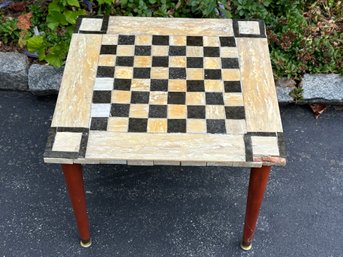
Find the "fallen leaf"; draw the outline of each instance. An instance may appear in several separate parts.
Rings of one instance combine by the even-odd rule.
[[[28,3],[22,2],[16,2],[18,3],[14,3],[10,5],[9,9],[14,10],[12,11],[20,12],[24,11]]]
[[[31,12],[29,13],[23,14],[18,17],[17,27],[22,30],[28,30],[31,26],[32,25],[31,21],[30,21],[32,17],[32,13]]]
[[[312,103],[314,104],[310,104],[310,106],[314,114],[316,119],[318,119],[321,114],[326,110],[327,106],[325,104],[321,103]]]

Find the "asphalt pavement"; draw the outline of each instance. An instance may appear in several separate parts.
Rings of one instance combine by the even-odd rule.
[[[42,158],[56,97],[38,97],[25,93],[0,91],[0,257],[41,256],[102,256],[138,257],[153,256],[243,256],[268,257],[343,257],[343,112],[330,107],[317,121],[307,106],[286,106],[281,108],[288,158],[286,168],[273,168],[258,223],[252,250],[248,252],[240,251],[239,244],[242,235],[249,170],[237,168],[215,167],[144,167],[113,165],[85,165],[85,182],[93,245],[89,249],[80,248],[74,219],[60,170],[58,165],[44,164]]]

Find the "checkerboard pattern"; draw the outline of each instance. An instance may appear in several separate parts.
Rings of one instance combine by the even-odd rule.
[[[209,133],[224,134],[229,133],[233,127],[245,125],[245,113],[241,88],[238,55],[234,37],[180,36],[150,35],[123,35],[104,35],[100,52],[96,79],[94,87],[91,116],[90,130],[123,132],[166,133]]]

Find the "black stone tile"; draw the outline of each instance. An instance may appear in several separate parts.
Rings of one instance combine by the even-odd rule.
[[[107,125],[108,119],[107,117],[103,118],[98,117],[94,117],[91,119],[91,123],[90,130],[99,130],[106,131],[107,129]]]
[[[186,119],[168,119],[167,129],[168,133],[185,133],[186,131]]]
[[[129,91],[131,87],[131,79],[116,79],[115,78],[114,83],[113,89],[116,90],[125,90]]]
[[[150,94],[149,92],[139,91],[132,91],[131,94],[131,103],[135,104],[142,103],[147,104],[149,101],[149,94]]]
[[[152,66],[155,67],[168,67],[169,61],[169,60],[168,56],[156,56],[152,57]]]
[[[239,69],[239,67],[238,58],[223,58],[221,59],[222,61],[222,68],[229,69]]]
[[[185,104],[185,92],[168,92],[168,104]]]
[[[200,119],[204,119],[206,111],[205,110],[205,106],[187,106],[187,117],[189,118]]]
[[[97,73],[97,77],[108,77],[112,78],[114,77],[114,73],[115,69],[114,67],[100,66],[98,66]]]
[[[134,58],[135,57],[125,56],[117,56],[116,59],[116,66],[127,66],[131,67],[133,66]]]
[[[220,37],[220,41],[221,47],[235,47],[236,45],[235,38],[233,37]]]
[[[167,105],[150,105],[149,108],[149,118],[166,118],[167,116]]]
[[[111,107],[111,116],[114,117],[127,117],[129,116],[129,112],[130,106],[129,104],[112,104]]]
[[[150,56],[151,54],[151,46],[135,46],[135,55],[138,56]]]
[[[243,106],[232,106],[230,107],[225,107],[226,118],[229,119],[245,119],[245,111]]]
[[[140,118],[129,118],[129,121],[128,132],[146,132],[147,130],[147,125],[148,119]]]
[[[241,85],[240,81],[224,81],[224,88],[225,92],[229,93],[232,92],[241,92]]]
[[[118,45],[134,45],[135,40],[135,36],[133,35],[119,35],[118,40]]]
[[[100,54],[108,54],[115,55],[117,50],[117,46],[115,45],[102,45],[101,47]]]
[[[186,69],[184,68],[169,68],[169,79],[186,79]]]
[[[187,36],[187,46],[203,46],[203,37],[199,36]]]
[[[93,94],[93,103],[111,103],[111,91],[94,91]]]
[[[207,126],[207,133],[218,134],[224,134],[226,133],[225,120],[219,120],[214,119],[212,120],[208,119],[210,120],[206,120]]]
[[[224,105],[223,94],[224,93],[214,92],[206,92],[206,105]]]
[[[150,78],[150,68],[134,68],[133,77],[134,78]]]
[[[155,45],[169,45],[169,36],[154,35],[152,39],[152,44]]]
[[[164,91],[164,92],[168,91],[168,80],[157,79],[153,79],[152,78],[151,83],[150,91]]]
[[[222,78],[221,75],[221,70],[219,69],[205,69],[204,76],[205,76],[204,79],[214,79],[218,80]]]
[[[203,68],[203,58],[201,57],[187,57],[187,68]]]
[[[204,81],[202,80],[187,80],[187,92],[204,92],[205,90],[204,85]]]
[[[219,57],[220,55],[220,48],[218,47],[204,47],[204,57]]]
[[[186,54],[186,46],[170,46],[169,49],[169,56],[185,56]]]

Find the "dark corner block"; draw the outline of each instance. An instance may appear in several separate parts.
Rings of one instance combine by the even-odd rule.
[[[203,58],[201,57],[187,57],[187,68],[203,68]]]
[[[204,85],[204,81],[202,80],[187,80],[187,92],[204,92],[205,90]]]
[[[147,125],[148,119],[140,118],[129,118],[129,123],[128,132],[146,132],[147,130]]]
[[[245,111],[243,106],[231,106],[229,107],[227,106],[225,107],[226,119],[245,119]]]
[[[187,36],[187,46],[203,46],[203,37],[201,36]]]
[[[204,47],[204,57],[219,57],[220,55],[220,48],[218,47]]]
[[[239,69],[239,65],[238,58],[223,58],[221,59],[222,61],[222,68],[225,69]]]
[[[216,134],[225,134],[226,132],[225,120],[217,119],[209,119],[207,120],[206,121],[207,129],[207,133]]]
[[[111,103],[111,91],[94,91],[93,94],[93,103]]]
[[[151,69],[149,68],[134,68],[133,74],[133,78],[150,78],[150,73]]]
[[[186,79],[186,69],[184,68],[169,68],[169,79]]]
[[[115,79],[114,82],[113,89],[116,90],[124,90],[129,91],[131,87],[131,79]]]
[[[97,73],[97,77],[108,77],[113,78],[114,76],[115,68],[113,67],[102,66],[98,66]]]
[[[153,79],[151,80],[150,91],[164,91],[164,92],[168,91],[168,80],[158,79]]]
[[[117,50],[117,46],[115,45],[102,45],[101,47],[100,54],[104,54],[115,55]]]
[[[168,67],[169,65],[169,60],[168,56],[153,56],[152,59],[152,67]]]
[[[224,81],[224,89],[226,93],[237,92],[242,92],[241,87],[241,85],[240,81]]]
[[[265,25],[263,21],[261,20],[256,20],[258,19],[252,20],[242,20],[237,19],[233,20],[233,28],[235,37],[256,38],[266,38],[266,34]],[[238,22],[240,21],[255,21],[259,23],[259,27],[260,33],[258,34],[241,34],[239,31],[239,27]]]
[[[114,117],[128,117],[129,115],[130,105],[128,104],[112,104],[111,107],[111,116]]]
[[[150,105],[149,108],[149,118],[167,118],[167,105]]]
[[[168,133],[186,133],[186,119],[168,119],[168,123],[167,128]]]
[[[168,104],[185,104],[185,92],[168,92]]]
[[[106,117],[94,117],[91,119],[91,123],[90,130],[98,130],[105,131],[107,130],[107,126],[108,118]]]
[[[224,105],[223,93],[219,92],[206,92],[206,105]]]
[[[209,79],[220,80],[222,78],[221,74],[221,70],[219,69],[205,69],[204,75],[204,79]]]
[[[135,36],[133,35],[119,35],[118,40],[118,45],[134,45],[135,41]]]
[[[235,38],[233,37],[220,37],[220,43],[221,47],[236,47],[236,45]]]
[[[134,57],[130,56],[117,56],[116,59],[116,66],[127,66],[132,67],[134,62]]]
[[[206,112],[205,110],[205,106],[187,106],[187,116],[188,118],[199,119],[205,119]]]
[[[132,91],[131,94],[131,103],[136,104],[147,104],[149,101],[149,96],[150,92],[138,91]]]
[[[155,35],[153,35],[152,42],[153,45],[169,45],[169,36]]]
[[[169,49],[169,56],[185,56],[186,54],[186,46],[170,46]]]
[[[150,56],[151,54],[151,46],[135,46],[135,55],[138,56]]]

